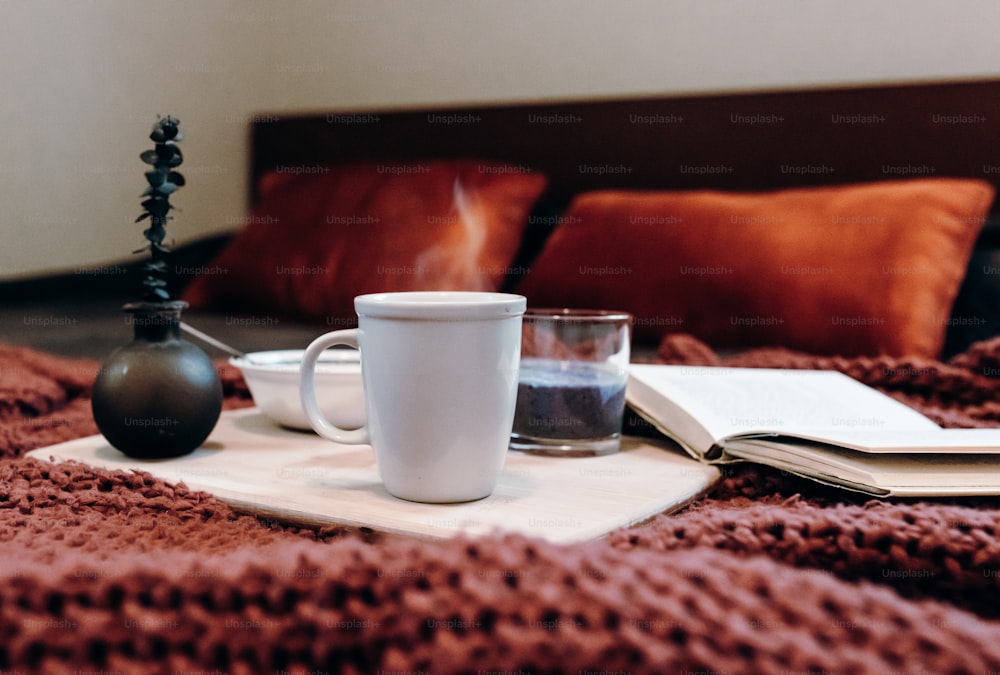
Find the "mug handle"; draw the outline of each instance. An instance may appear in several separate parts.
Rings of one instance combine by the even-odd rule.
[[[308,346],[303,355],[300,367],[300,396],[304,411],[313,429],[322,437],[335,442],[345,444],[370,444],[370,436],[367,422],[363,427],[350,430],[342,429],[328,420],[320,410],[315,390],[315,367],[322,353],[329,347],[336,345],[345,345],[358,349],[358,329],[346,329],[328,333],[317,338]]]

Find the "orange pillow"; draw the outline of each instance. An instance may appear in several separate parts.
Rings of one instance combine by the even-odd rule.
[[[509,272],[533,206],[548,182],[542,175],[503,164],[468,160],[407,164],[363,163],[331,167],[312,167],[313,173],[270,173],[261,180],[259,201],[245,224],[203,274],[192,281],[181,297],[195,307],[275,313],[325,321],[330,326],[351,325],[355,319],[353,298],[361,293],[418,290],[497,290]]]
[[[635,336],[640,340],[655,340],[670,332],[690,332],[716,347],[782,346],[823,354],[876,354],[937,356],[941,351],[949,315],[976,239],[995,193],[990,183],[971,179],[917,179],[759,193],[602,191],[578,195],[518,288],[532,306],[595,307],[629,311],[635,315]]]

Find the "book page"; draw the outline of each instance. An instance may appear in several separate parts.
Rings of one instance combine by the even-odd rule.
[[[821,436],[826,430],[862,432],[876,430],[940,430],[937,425],[913,409],[841,373],[832,371],[672,366],[636,364],[630,368],[630,379],[641,385],[633,388],[642,408],[654,416],[658,410],[652,399],[654,392],[683,410],[701,425],[716,442],[737,434],[767,432]]]
[[[728,446],[730,453],[741,458],[766,464],[828,483],[841,485],[873,494],[907,496],[964,495],[1000,495],[1000,475],[994,454],[968,454],[928,453],[916,455],[877,455],[862,453],[828,445],[797,442],[789,444],[761,439],[739,439]]]
[[[927,430],[905,429],[856,429],[844,428],[824,430],[821,435],[795,434],[791,436],[793,443],[795,438],[831,443],[856,451],[877,454],[930,454],[941,453],[964,454],[1000,454],[1000,429],[993,428],[931,429]],[[767,434],[763,435],[742,435],[738,438],[756,438],[781,442],[783,437],[779,435]]]

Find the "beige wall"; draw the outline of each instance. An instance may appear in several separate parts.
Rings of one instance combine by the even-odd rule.
[[[147,134],[158,112],[181,118],[188,185],[172,200],[180,208],[169,230],[178,243],[235,227],[245,211],[246,129],[252,114],[443,103],[572,98],[620,94],[687,92],[999,76],[997,50],[1000,4],[987,0],[957,2],[780,0],[750,2],[690,0],[333,0],[0,0],[0,278],[24,277],[121,261],[142,244],[141,227],[133,224],[144,183],[138,153],[150,145]]]

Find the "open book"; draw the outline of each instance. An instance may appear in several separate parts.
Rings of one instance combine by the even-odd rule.
[[[626,400],[635,411],[696,458],[708,462],[754,461],[820,481],[879,496],[1000,495],[1000,429],[943,429],[913,409],[839,372],[827,371],[702,367],[635,364],[631,365]]]

